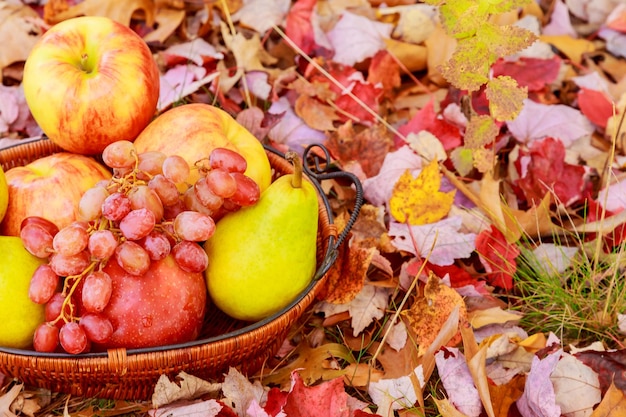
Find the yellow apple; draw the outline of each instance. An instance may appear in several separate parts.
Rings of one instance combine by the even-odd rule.
[[[60,152],[36,160],[24,166],[11,168],[5,173],[8,186],[8,206],[6,214],[0,225],[0,235],[19,236],[21,222],[25,218],[31,216],[38,216],[48,219],[61,228],[77,219],[78,203],[84,192],[99,181],[111,178],[111,173],[101,164],[91,157],[65,152]]]
[[[225,147],[238,152],[246,159],[247,167],[245,174],[254,180],[262,191],[268,187],[271,181],[271,168],[263,146],[257,138],[223,110],[207,104],[195,103],[175,107],[160,115],[147,126],[139,135],[134,142],[138,152],[159,151],[167,155],[178,155],[183,157],[191,167],[198,161],[208,157],[214,148]],[[188,182],[194,183],[199,174],[193,170]]]
[[[131,29],[108,18],[95,16],[84,16],[63,21],[46,32],[31,51],[24,67],[23,84],[25,97],[32,115],[43,131],[52,141],[68,151],[83,154],[100,154],[108,144],[118,140],[133,140],[154,117],[159,96],[159,70],[145,41]]]
[[[4,255],[0,259],[0,316],[2,320],[0,327],[0,346],[15,348],[25,348],[31,345],[34,332],[38,325],[44,322],[44,306],[31,301],[28,296],[28,292],[31,278],[36,268],[45,261],[30,254],[24,247],[20,238],[11,236],[0,236],[0,252]]]

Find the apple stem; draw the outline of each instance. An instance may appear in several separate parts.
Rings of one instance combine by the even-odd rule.
[[[303,167],[302,161],[297,153],[293,151],[289,151],[285,153],[285,157],[294,167],[294,172],[291,181],[291,185],[295,188],[301,188],[302,183]]]
[[[83,71],[90,72],[90,70],[87,65],[87,61],[89,57],[87,53],[84,53],[81,55],[80,66]]]

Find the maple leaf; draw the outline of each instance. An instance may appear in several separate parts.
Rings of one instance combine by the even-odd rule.
[[[392,96],[393,90],[401,85],[400,68],[395,58],[386,50],[381,51],[377,52],[371,60],[368,70],[367,79],[366,79],[369,84],[374,85],[381,83],[383,95]]]
[[[373,256],[376,251],[374,247],[359,244],[358,241],[354,241],[347,245],[342,245],[340,255],[341,259],[339,263],[340,267],[334,267],[329,271],[326,282],[324,294],[319,296],[330,303],[341,304],[349,303],[356,297],[363,287],[368,269],[372,261]]]
[[[487,272],[487,279],[490,284],[507,290],[513,289],[513,275],[517,269],[516,259],[520,252],[517,246],[507,242],[503,233],[492,225],[489,229],[483,231],[476,237],[476,251],[479,255],[482,264]]]
[[[518,85],[522,87],[526,87],[529,91],[539,91],[543,89],[548,85],[555,81],[563,64],[561,58],[556,55],[550,59],[546,59],[527,57],[521,57],[516,60],[499,59],[491,68],[494,77],[504,76],[508,76],[516,80]]]
[[[296,114],[310,127],[316,130],[325,131],[335,130],[334,121],[340,120],[340,117],[332,107],[314,98],[304,95],[302,95],[297,98],[294,108]]]
[[[525,99],[523,108],[516,119],[512,121],[507,121],[507,127],[516,139],[524,143],[535,141],[547,137],[551,137],[560,139],[565,147],[569,147],[573,142],[583,136],[592,134],[595,129],[591,123],[581,112],[566,105],[548,105],[535,102],[529,99]]]
[[[490,112],[494,119],[499,121],[512,120],[518,116],[523,106],[523,100],[527,98],[527,88],[518,86],[516,80],[509,76],[498,76],[488,81],[486,88],[486,94],[489,101],[489,106]]]
[[[450,401],[457,409],[469,417],[478,417],[481,413],[483,408],[477,388],[476,388],[465,357],[458,348],[451,348],[442,347],[435,355],[436,364],[439,376]]]
[[[364,60],[373,56],[380,50],[384,50],[386,47],[384,39],[390,37],[393,29],[393,25],[387,23],[377,22],[356,14],[344,10],[339,20],[333,28],[327,34],[328,39],[334,50],[333,60],[337,62],[348,66],[352,66]]]
[[[462,219],[458,216],[452,216],[432,224],[417,226],[409,226],[403,223],[390,222],[388,234],[393,238],[392,245],[398,249],[420,256],[435,265],[443,266],[453,264],[456,259],[469,257],[475,249],[476,234],[458,232],[462,225]]]
[[[558,202],[568,206],[588,196],[586,180],[587,172],[590,168],[579,165],[573,165],[565,162],[565,147],[562,141],[549,137],[544,139],[533,142],[527,156],[523,156],[526,170],[516,182],[523,191],[528,201],[536,203],[540,202],[547,193],[553,193]]]
[[[530,372],[528,373],[523,394],[516,402],[517,407],[523,416],[561,417],[561,408],[556,403],[556,398],[550,376],[554,370],[562,354],[562,350],[559,350],[548,355],[544,359],[534,356],[532,362]]]
[[[286,16],[285,29],[286,34],[305,54],[311,54],[317,46],[315,39],[314,30],[311,18],[318,0],[298,0],[293,5]]]
[[[437,160],[432,160],[428,165],[424,167],[417,178],[413,177],[410,171],[406,170],[395,184],[389,203],[390,214],[399,222],[405,222],[411,225],[420,225],[433,223],[439,221],[448,214],[453,203],[456,189],[445,193],[440,191],[441,181]]]

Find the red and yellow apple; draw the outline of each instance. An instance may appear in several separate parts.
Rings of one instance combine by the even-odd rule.
[[[219,147],[224,147],[236,151],[246,159],[247,167],[245,174],[255,180],[262,192],[271,182],[271,168],[265,151],[259,140],[226,112],[216,107],[206,104],[194,103],[175,107],[158,116],[139,134],[134,143],[138,152],[159,151],[167,155],[178,155],[184,158],[192,168],[196,162],[209,157],[212,150]],[[197,171],[193,171],[188,181],[193,184],[198,177]]]
[[[100,181],[111,177],[111,173],[101,164],[91,157],[65,152],[60,152],[36,160],[24,166],[11,168],[5,172],[8,188],[8,205],[6,214],[0,225],[0,235],[19,236],[21,222],[25,217],[36,216],[46,218],[61,228],[77,219],[78,204],[84,192]]]
[[[96,350],[119,347],[130,348],[153,347],[186,342],[194,340],[198,337],[201,330],[205,314],[207,295],[206,285],[202,273],[190,273],[180,269],[171,254],[164,259],[152,262],[149,270],[143,276],[134,276],[127,273],[114,261],[108,262],[104,270],[112,278],[113,290],[110,301],[102,313],[110,320],[113,326],[113,333],[110,339],[102,345],[94,346]]]
[[[31,51],[25,64],[23,78],[24,93],[29,108],[34,118],[45,134],[54,142],[69,152],[84,154],[99,154],[109,144],[118,140],[133,140],[154,117],[159,96],[159,74],[158,67],[145,41],[131,29],[106,17],[84,16],[66,20],[54,26],[44,34]]]

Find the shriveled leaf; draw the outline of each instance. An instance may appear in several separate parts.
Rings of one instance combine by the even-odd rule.
[[[519,86],[515,80],[508,76],[499,76],[491,79],[487,84],[486,93],[489,103],[489,107],[492,117],[499,121],[513,120],[518,116],[523,106],[523,101],[528,97],[527,88]]]
[[[564,353],[550,377],[553,384],[556,397],[556,403],[560,406],[562,414],[566,417],[586,417],[590,415],[595,407],[602,399],[600,385],[598,375],[595,371],[570,354]]]
[[[592,412],[591,417],[620,417],[626,414],[626,394],[623,390],[619,389],[613,384],[611,384],[598,407]]]
[[[433,159],[428,165],[424,167],[417,178],[413,177],[410,171],[406,170],[394,186],[392,195],[389,204],[390,213],[397,221],[402,223],[406,222],[411,225],[421,225],[434,223],[445,217],[449,212],[454,200],[455,191],[445,192],[440,192],[441,181],[438,162]]]
[[[421,355],[428,349],[453,311],[458,308],[461,320],[467,320],[467,311],[462,297],[453,289],[441,282],[440,278],[431,273],[425,286],[423,296],[416,299],[409,309],[403,312],[403,313],[408,320],[408,324],[416,336],[416,341],[419,346],[419,351]],[[449,344],[453,345],[460,342],[461,338],[459,333]]]
[[[455,408],[469,417],[478,417],[484,409],[477,389],[475,386],[464,355],[458,348],[447,348],[443,347],[435,356],[439,376],[447,394],[448,398]]]
[[[376,22],[365,17],[344,10],[339,20],[332,30],[327,33],[328,38],[334,50],[333,60],[339,63],[351,66],[373,56],[380,50],[386,49],[384,39],[390,37],[393,26],[387,23]]]
[[[66,10],[55,13],[51,7],[47,9],[48,13],[44,16],[47,22],[53,24],[75,17],[82,16],[101,16],[108,17],[126,26],[130,25],[132,19],[136,13],[141,12],[143,18],[148,26],[154,25],[155,7],[155,2],[151,0],[133,0],[122,2],[114,0],[85,0],[79,3],[69,6]]]
[[[468,258],[475,249],[476,234],[461,232],[462,218],[458,216],[451,216],[436,223],[418,226],[410,226],[392,221],[389,227],[389,236],[393,238],[392,245],[401,250],[426,258],[434,265],[443,266],[454,264],[455,259]]]
[[[556,402],[556,397],[550,376],[555,369],[563,351],[559,350],[550,354],[543,359],[535,356],[533,358],[531,369],[527,377],[523,395],[516,402],[517,407],[523,417],[533,417],[537,416],[548,417],[561,417],[561,408]]]
[[[2,79],[2,70],[13,63],[25,61],[35,44],[39,39],[43,31],[42,25],[36,24],[40,17],[32,8],[25,5],[9,4],[9,2],[0,2],[0,39],[3,39],[3,45],[0,49],[0,82]]]
[[[197,398],[204,394],[218,392],[221,388],[221,384],[211,383],[184,372],[180,372],[175,380],[171,381],[166,375],[161,375],[155,386],[152,398],[153,407],[158,408],[164,405],[180,400],[189,400]]]
[[[491,116],[485,115],[477,115],[472,117],[467,125],[464,140],[465,146],[473,150],[477,150],[494,142],[499,132],[499,128]]]

